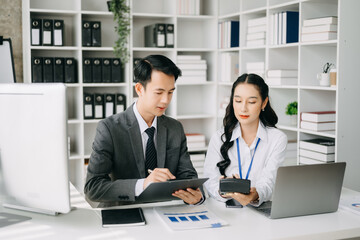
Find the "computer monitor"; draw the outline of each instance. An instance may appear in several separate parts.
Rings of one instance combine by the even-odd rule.
[[[10,38],[6,39],[1,36],[0,37],[0,72],[1,74],[0,79],[0,83],[12,83],[16,82],[16,78],[15,73],[13,56],[11,40]]]
[[[70,195],[68,171],[67,113],[66,102],[66,85],[59,83],[47,83],[31,84],[13,83],[13,84],[0,84],[0,174],[5,195],[4,206],[8,207],[54,215],[58,213],[68,213],[70,209]]]

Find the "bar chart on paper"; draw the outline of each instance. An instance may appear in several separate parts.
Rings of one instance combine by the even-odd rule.
[[[170,229],[175,230],[183,230],[201,228],[216,228],[221,227],[228,224],[225,221],[219,218],[213,213],[204,206],[178,206],[174,207],[161,207],[155,208],[155,211],[162,220]]]

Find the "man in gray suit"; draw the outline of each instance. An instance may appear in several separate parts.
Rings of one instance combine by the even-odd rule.
[[[187,150],[185,134],[181,123],[174,119],[163,115],[171,100],[175,87],[175,81],[181,73],[180,69],[169,59],[161,55],[151,55],[139,61],[134,70],[134,74],[136,82],[135,89],[138,95],[138,100],[123,112],[109,117],[99,122],[93,144],[93,151],[90,158],[84,192],[89,199],[93,201],[102,202],[104,207],[131,201],[135,201],[135,197],[140,195],[143,190],[152,182],[162,182],[171,179],[197,178],[197,174],[191,162]],[[199,189],[195,190],[190,189],[177,191],[172,195],[181,199],[188,204],[196,204],[205,199]]]

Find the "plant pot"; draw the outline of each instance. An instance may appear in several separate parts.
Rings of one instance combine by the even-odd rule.
[[[297,115],[290,115],[290,125],[295,126],[297,126]]]

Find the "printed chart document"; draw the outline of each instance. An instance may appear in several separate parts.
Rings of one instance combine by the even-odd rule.
[[[360,196],[356,196],[358,197],[343,197],[340,199],[339,208],[350,211],[356,214],[360,215]]]
[[[227,222],[219,218],[213,213],[206,208],[207,207],[202,205],[200,206],[193,206],[181,205],[183,206],[167,207],[160,207],[154,208],[155,211],[166,225],[173,230],[184,230],[202,228],[216,228],[221,227],[228,224]]]

